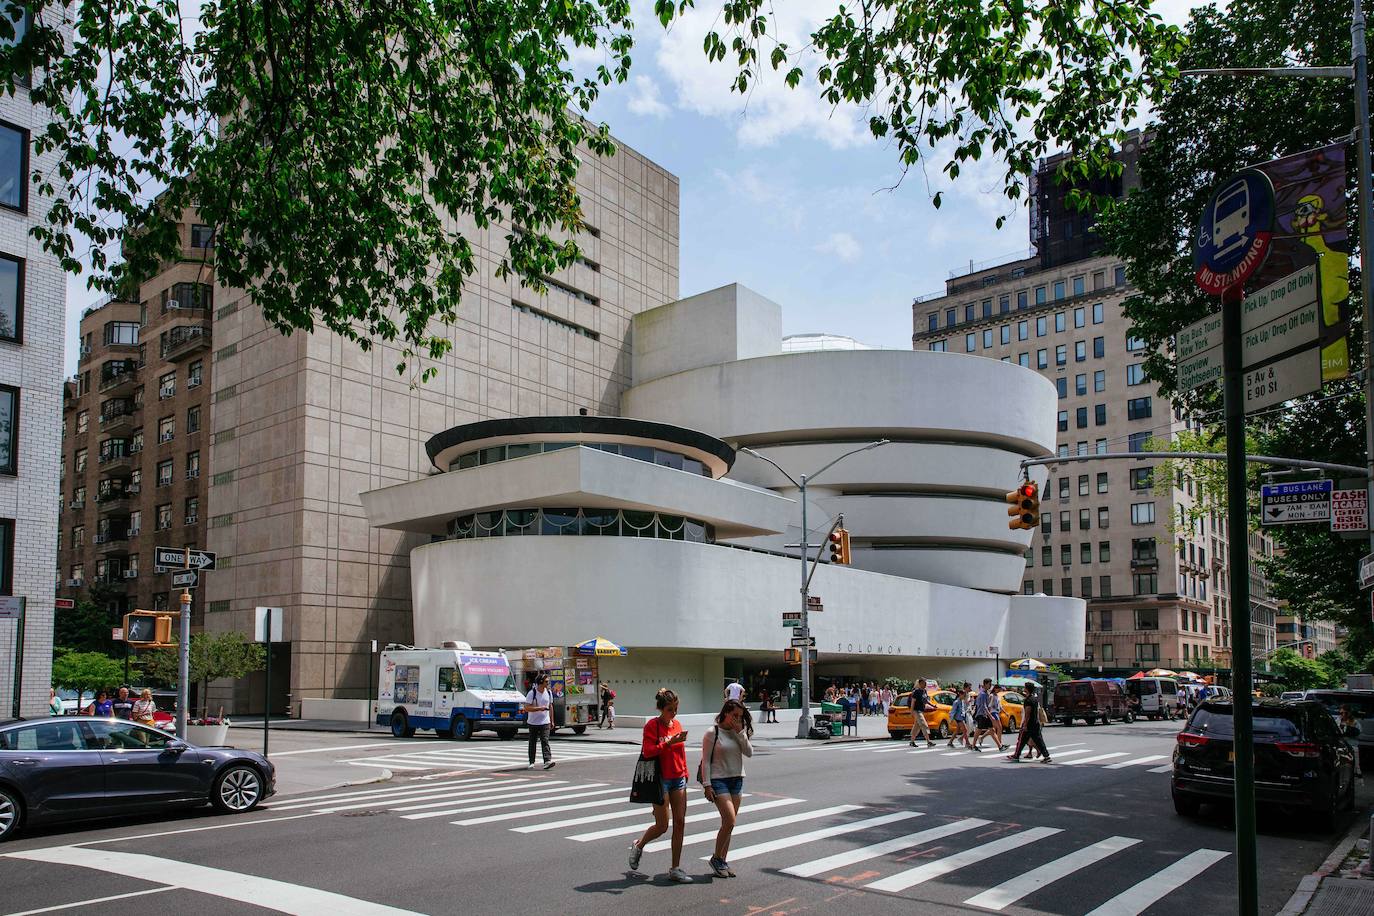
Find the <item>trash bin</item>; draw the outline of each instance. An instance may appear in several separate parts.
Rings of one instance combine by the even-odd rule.
[[[842,736],[843,732],[843,723],[842,719],[832,719],[830,725],[832,736]]]
[[[787,707],[793,709],[799,709],[801,706],[802,684],[801,679],[789,679],[788,684],[788,698]]]
[[[820,707],[822,712],[835,716],[842,716],[843,712],[843,708],[840,704],[828,702],[821,702]]]

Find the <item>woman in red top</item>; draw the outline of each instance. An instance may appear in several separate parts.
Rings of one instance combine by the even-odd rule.
[[[660,715],[646,723],[643,730],[642,754],[647,758],[658,758],[665,801],[653,807],[655,822],[629,850],[628,863],[631,871],[638,871],[641,856],[646,845],[667,832],[670,808],[672,817],[671,853],[673,862],[668,877],[676,882],[689,884],[692,880],[680,866],[685,826],[686,801],[688,774],[685,744],[688,734],[675,719],[679,704],[678,696],[671,689],[662,688],[657,693],[655,702]]]

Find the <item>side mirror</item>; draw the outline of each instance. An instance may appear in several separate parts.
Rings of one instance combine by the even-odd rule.
[[[179,755],[189,750],[190,746],[184,742],[178,740],[168,741],[168,743],[165,748],[166,752]]]

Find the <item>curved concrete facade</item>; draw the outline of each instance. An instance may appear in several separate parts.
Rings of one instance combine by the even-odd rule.
[[[857,445],[884,437],[893,443],[848,459],[827,471],[810,492],[818,529],[825,530],[823,520],[843,511],[854,545],[855,566],[891,574],[1004,593],[1019,592],[1030,532],[1008,530],[1004,494],[1019,481],[1019,459],[1051,453],[1055,446],[1056,389],[1047,379],[1016,365],[949,353],[922,351],[826,351],[758,357],[678,372],[630,388],[621,399],[624,414],[703,430],[734,445],[755,447],[794,473],[810,472]],[[742,453],[731,476],[794,497],[795,488],[766,463]],[[752,544],[774,549],[786,536]],[[1031,475],[1043,485],[1045,473]]]

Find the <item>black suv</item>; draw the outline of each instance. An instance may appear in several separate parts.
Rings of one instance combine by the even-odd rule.
[[[1325,824],[1333,825],[1339,809],[1354,805],[1354,755],[1323,705],[1314,701],[1258,702],[1253,708],[1256,801],[1315,813]],[[1229,701],[1205,701],[1194,712],[1177,738],[1171,783],[1174,806],[1180,815],[1194,815],[1202,802],[1234,798],[1234,743],[1232,705]]]

